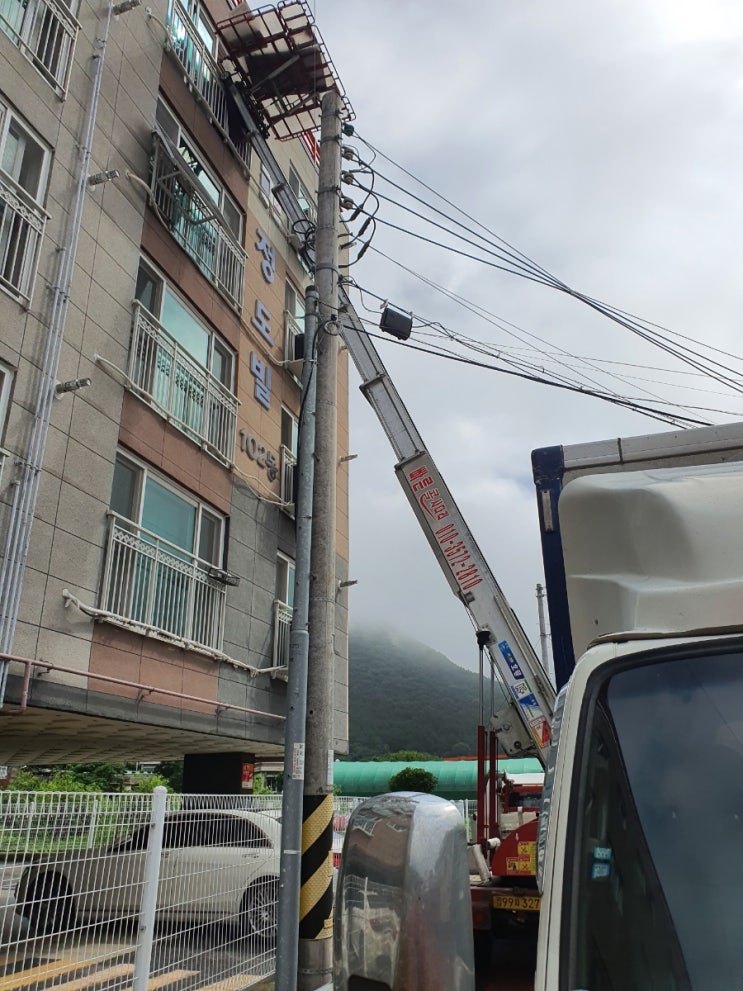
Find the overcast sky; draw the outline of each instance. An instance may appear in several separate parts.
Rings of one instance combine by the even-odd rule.
[[[462,0],[454,5],[427,0],[314,0],[315,18],[356,114],[358,135],[575,289],[693,339],[683,342],[740,369],[726,353],[740,354],[743,125],[743,7],[738,0]],[[500,584],[537,648],[536,586],[543,578],[530,456],[534,447],[661,431],[665,425],[604,402],[425,355],[388,340],[376,345]],[[566,372],[590,359],[592,378],[602,386],[645,401],[654,396],[716,411],[694,413],[709,422],[743,418],[743,397],[700,375],[564,294],[415,240],[380,224],[370,248],[350,272],[369,295],[351,294],[360,316],[379,322],[378,295],[416,316],[477,339],[554,370],[558,350]],[[463,606],[452,595],[395,479],[393,452],[374,415],[358,392],[359,376],[351,370],[351,450],[360,456],[351,465],[351,576],[359,582],[349,593],[352,620],[379,619],[440,650],[461,666],[476,667],[475,637]],[[452,210],[378,155],[376,189],[403,201],[384,176],[452,214]],[[447,243],[456,242],[382,199],[378,217]],[[495,316],[487,322],[380,255],[374,249]],[[360,139],[349,140],[367,162],[373,155]],[[410,343],[433,340],[422,327]]]

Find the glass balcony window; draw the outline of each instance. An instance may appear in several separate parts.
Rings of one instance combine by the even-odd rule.
[[[190,85],[199,95],[208,108],[210,113],[223,132],[229,134],[231,130],[224,85],[221,80],[222,74],[216,59],[217,53],[216,31],[199,3],[182,3],[177,0],[171,0],[168,16],[169,48],[179,63]],[[247,165],[250,159],[250,144],[241,137],[236,139],[234,150]]]
[[[115,466],[108,539],[99,606],[112,618],[151,634],[209,650],[220,651],[223,639],[225,590],[221,567],[224,543],[224,520],[207,507],[178,490],[145,466],[126,456],[119,455]]]
[[[141,258],[137,279],[128,374],[138,395],[213,455],[229,465],[234,461],[236,415],[239,403],[234,394],[235,355],[220,337],[202,322],[161,275],[145,260]]]
[[[212,175],[191,141],[182,131],[171,111],[160,100],[157,110],[157,129],[154,133],[150,183],[155,209],[173,236],[217,289],[238,312],[242,310],[246,254],[242,246],[243,217],[237,205]]]
[[[40,248],[48,215],[41,205],[46,189],[50,153],[17,116],[0,103],[0,285],[13,296],[28,302],[32,295]]]

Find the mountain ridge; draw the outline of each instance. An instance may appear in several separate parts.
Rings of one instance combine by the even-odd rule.
[[[468,756],[475,753],[478,700],[479,696],[478,675],[457,665],[439,651],[386,625],[352,622],[349,638],[349,723],[350,735],[349,760],[365,760],[401,750],[421,751],[440,757]]]

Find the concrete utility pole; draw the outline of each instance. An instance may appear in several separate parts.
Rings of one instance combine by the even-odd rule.
[[[282,832],[276,958],[276,987],[286,991],[295,991],[297,986],[300,880],[305,754],[305,731],[309,642],[309,602],[315,434],[316,390],[317,385],[315,348],[319,301],[316,288],[312,286],[306,290],[304,335],[305,357],[302,373],[301,411],[299,425],[295,514],[296,526],[296,555],[294,609],[291,625],[282,805]]]
[[[303,814],[298,983],[300,991],[312,991],[330,981],[332,974],[332,862],[333,770],[334,749],[333,712],[335,605],[337,591],[336,556],[337,408],[337,373],[339,342],[338,299],[339,213],[341,150],[341,98],[336,91],[325,93],[322,102],[315,275],[320,304],[317,349],[316,435],[309,614],[310,641],[307,698],[306,755]]]
[[[544,599],[546,595],[546,591],[539,582],[536,587],[536,595],[537,599],[540,637],[540,648],[542,665],[550,676],[553,684],[555,683],[555,674],[548,650],[548,634],[546,630],[544,607]]]

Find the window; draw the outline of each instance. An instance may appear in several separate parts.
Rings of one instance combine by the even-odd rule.
[[[115,465],[111,501],[111,523],[101,596],[102,609],[116,620],[128,621],[156,635],[166,635],[190,644],[221,650],[225,593],[223,571],[225,522],[223,517],[143,464],[128,455],[118,454]]]
[[[221,566],[223,552],[222,547],[223,519],[205,506],[178,490],[163,478],[158,477],[151,469],[122,454],[116,457],[110,509],[119,515],[139,526],[153,536],[168,542],[177,555],[179,551],[194,555],[217,567]]]
[[[227,815],[216,818],[212,825],[212,834],[211,845],[250,848],[270,847],[270,842],[266,834],[251,820],[235,815]]]
[[[225,224],[237,242],[242,244],[243,216],[236,202],[212,174],[205,163],[205,158],[197,149],[190,137],[184,133],[176,117],[163,100],[159,97],[156,112],[156,122],[160,129],[180,155],[195,177],[206,197],[220,212]]]
[[[144,260],[140,260],[135,295],[145,308],[160,321],[162,325],[184,350],[188,352],[200,365],[208,370],[228,390],[233,391],[234,371],[234,354],[218,335],[205,326],[161,275]]]
[[[304,358],[303,348],[304,338],[305,305],[303,298],[290,281],[286,281],[285,288],[285,360],[290,362]]]
[[[274,626],[273,663],[274,667],[287,666],[289,662],[291,624],[293,613],[295,575],[295,562],[279,553],[277,560],[276,585],[274,612]]]
[[[159,100],[157,105],[150,178],[152,204],[162,222],[203,273],[238,312],[242,310],[246,254],[243,245],[243,215],[237,204],[211,171],[190,137],[183,132],[176,118],[163,101]]]
[[[282,406],[281,415],[281,465],[280,496],[285,509],[293,516],[295,511],[296,492],[295,487],[295,468],[297,463],[298,447],[298,421],[291,412]]]
[[[570,927],[568,987],[601,991],[619,988],[650,988],[668,991],[729,987],[731,974],[740,973],[741,949],[738,921],[743,910],[743,866],[739,854],[743,830],[743,802],[740,785],[743,768],[743,674],[741,640],[719,645],[704,643],[649,652],[643,660],[618,661],[590,696],[585,728],[580,733],[584,753],[572,808],[575,824],[566,876],[572,879],[565,922]]]
[[[42,205],[46,190],[50,157],[49,150],[12,111],[0,103],[0,285],[17,298],[30,299],[37,267],[39,250],[47,217]]]
[[[219,336],[203,323],[159,273],[145,261],[140,260],[135,296],[142,307],[135,307],[135,312],[129,374],[135,385],[153,400],[155,406],[190,436],[229,463],[233,462],[237,403],[234,393],[235,355]]]
[[[316,223],[316,207],[314,199],[300,178],[294,166],[290,164],[288,180],[289,180],[289,185],[297,198],[300,208],[311,223]]]
[[[259,182],[260,194],[265,206],[283,215],[283,209],[278,199],[273,192],[274,182],[270,172],[261,160]]]
[[[60,95],[65,93],[77,33],[79,26],[67,3],[52,0],[0,0],[0,28],[34,65]]]

